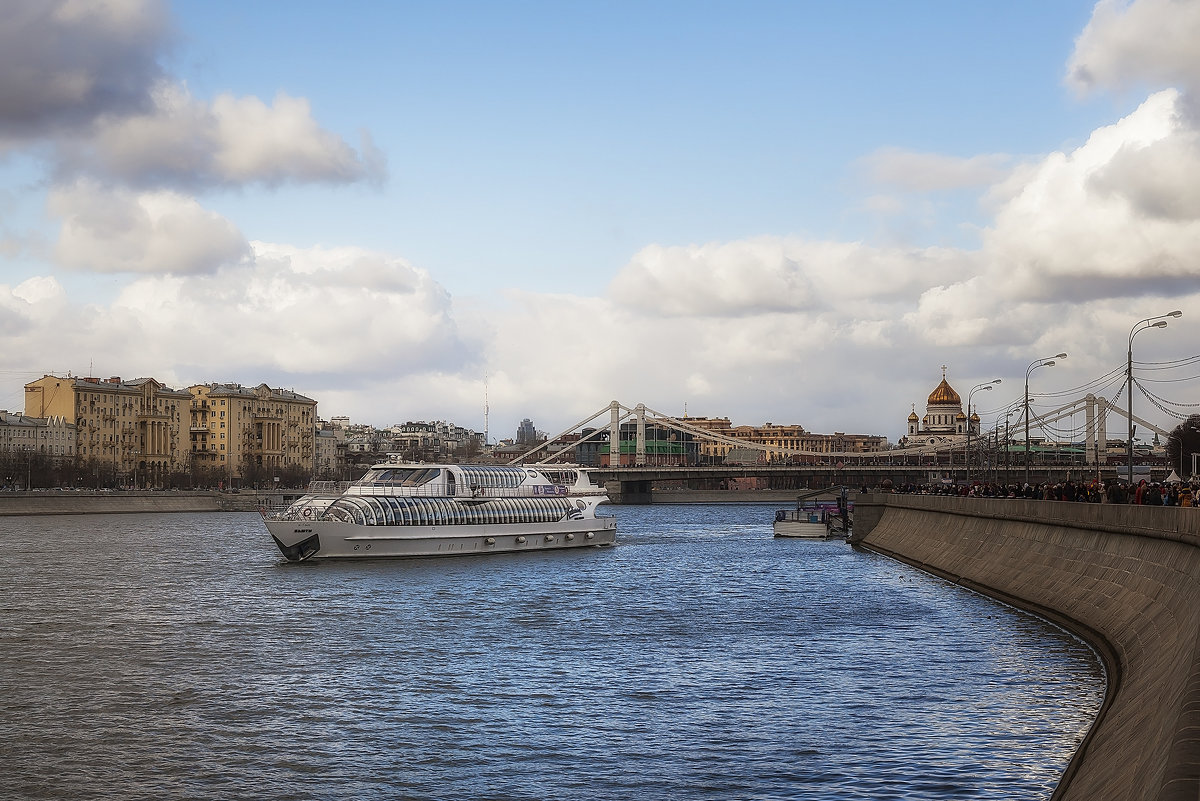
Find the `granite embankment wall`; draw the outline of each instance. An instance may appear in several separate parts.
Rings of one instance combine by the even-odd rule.
[[[153,492],[122,491],[114,492],[64,491],[48,490],[24,492],[0,492],[0,516],[69,514],[194,512],[221,511],[255,511],[262,500],[253,494],[179,491]]]
[[[1064,775],[1053,798],[1074,801],[1113,799],[1197,800],[1200,789],[1200,509],[900,495],[855,495],[855,542],[1061,624],[1089,641],[1103,655],[1109,687],[1099,715]]]

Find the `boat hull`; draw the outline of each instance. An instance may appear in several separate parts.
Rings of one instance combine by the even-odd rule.
[[[291,561],[302,561],[313,558],[376,558],[450,556],[591,547],[613,545],[616,538],[616,519],[611,516],[544,523],[490,524],[463,526],[366,526],[332,520],[265,520],[266,526],[285,557]]]

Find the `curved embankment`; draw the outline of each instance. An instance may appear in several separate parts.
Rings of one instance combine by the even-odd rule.
[[[1080,634],[1102,654],[1108,673],[1108,691],[1096,721],[1063,776],[1053,798],[1076,801],[1115,799],[1197,800],[1200,791],[1200,509],[929,496],[855,495],[854,542],[1047,618]]]

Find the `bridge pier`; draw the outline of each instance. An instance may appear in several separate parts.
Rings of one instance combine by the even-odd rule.
[[[620,505],[645,505],[653,503],[653,482],[648,480],[636,480],[632,481],[609,481],[604,483],[609,495],[610,503]]]

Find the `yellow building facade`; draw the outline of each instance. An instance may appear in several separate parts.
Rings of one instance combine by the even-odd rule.
[[[871,453],[888,449],[887,437],[872,435],[836,433],[832,434],[819,434],[807,431],[801,425],[779,425],[768,423],[761,426],[731,426],[729,418],[690,418],[682,418],[682,422],[710,433],[758,445],[789,451],[805,451],[819,453]],[[736,446],[731,444],[701,440],[700,455],[718,459],[725,458]],[[762,458],[766,461],[801,461],[805,458],[778,452],[766,451]]]
[[[156,486],[170,473],[187,469],[190,457],[186,432],[191,397],[189,393],[169,388],[152,378],[142,378],[126,381],[120,378],[66,377],[48,375],[25,385],[25,415],[32,417],[58,416],[75,423],[75,455],[80,463],[106,475],[110,473],[120,483],[142,486]]]
[[[190,451],[197,465],[212,468],[228,480],[270,477],[287,468],[313,472],[315,465],[315,447],[314,438],[317,421],[317,401],[294,392],[271,388],[266,384],[250,387],[237,384],[204,384],[189,387],[190,407]]]

